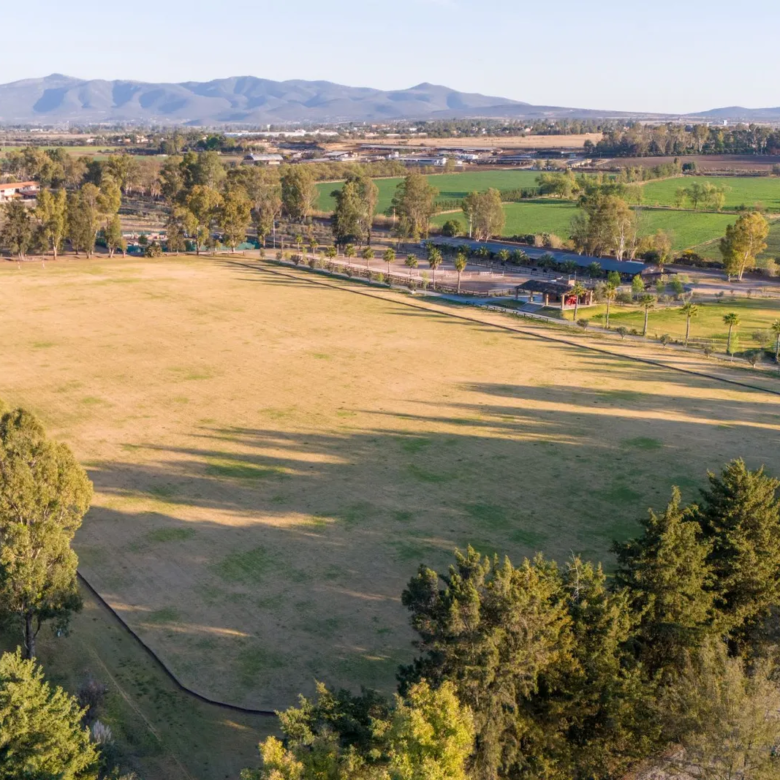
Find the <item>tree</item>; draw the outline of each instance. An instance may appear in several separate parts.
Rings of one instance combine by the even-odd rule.
[[[516,568],[508,561],[491,560],[470,548],[465,554],[456,552],[456,563],[442,576],[422,565],[402,595],[402,602],[411,613],[411,625],[418,635],[417,646],[422,653],[412,665],[399,670],[401,692],[425,678],[434,686],[447,679],[455,685],[459,701],[473,711],[476,741],[470,768],[473,778],[496,778],[499,767],[510,777],[510,768],[518,762],[528,766],[529,758],[520,740],[536,731],[528,720],[533,707],[529,700],[538,688],[541,676],[566,657],[572,647],[566,633],[570,623],[556,567],[539,557]]]
[[[471,713],[458,702],[453,684],[445,682],[436,689],[423,682],[412,686],[405,697],[396,696],[392,706],[375,692],[365,691],[356,697],[343,690],[334,694],[319,684],[316,702],[301,697],[301,706],[279,713],[285,744],[271,736],[259,745],[264,764],[260,770],[243,770],[241,780],[299,780],[337,778],[356,780],[467,780],[466,763],[473,746],[473,727]]]
[[[53,688],[45,681],[42,668],[31,660],[24,660],[18,651],[0,656],[0,712],[2,716],[2,727],[0,731],[0,780],[19,780],[26,778],[37,780],[97,780],[99,756],[88,729],[80,722],[83,714],[75,698],[59,687]]]
[[[366,245],[361,252],[362,259],[366,261],[366,265],[370,270],[370,264],[372,259],[374,259],[374,250],[370,247]]]
[[[739,325],[740,321],[739,315],[733,312],[724,315],[723,320],[724,324],[728,326],[727,349],[727,354],[731,354],[732,338],[733,329]]]
[[[775,361],[780,363],[780,320],[775,320],[772,324],[771,329],[775,336]]]
[[[318,197],[318,191],[315,185],[313,173],[307,166],[300,165],[286,166],[281,176],[281,196],[283,211],[291,221],[304,223],[310,216]]]
[[[344,254],[348,261],[356,256],[356,251],[354,245],[348,244],[344,250]],[[348,264],[349,266],[349,261]]]
[[[664,513],[659,516],[651,510],[647,519],[642,522],[643,534],[636,539],[612,545],[619,561],[615,577],[616,586],[627,589],[635,613],[641,617],[640,632],[640,657],[650,670],[656,670],[678,662],[682,651],[697,646],[710,626],[713,608],[713,595],[710,589],[713,582],[713,572],[708,562],[711,546],[704,538],[703,530],[691,511],[682,507],[679,490],[675,488]]]
[[[469,221],[470,231],[469,236],[473,233],[477,240],[487,240],[493,235],[500,235],[506,222],[500,192],[495,189],[490,189],[483,192],[472,192],[463,199],[462,208],[464,214]]]
[[[569,289],[569,294],[575,296],[575,307],[573,315],[573,321],[576,322],[579,307],[580,297],[585,294],[586,288],[579,282],[575,282]]]
[[[646,337],[648,328],[649,312],[655,305],[656,299],[653,295],[647,294],[643,294],[638,301],[639,305],[643,307],[644,311],[643,334],[642,332],[643,337]]]
[[[607,283],[611,286],[617,290],[621,284],[621,278],[619,272],[615,271],[610,271],[607,276]]]
[[[605,325],[606,329],[609,329],[610,313],[611,303],[617,296],[617,288],[610,283],[608,283],[604,291],[604,296],[606,303]]]
[[[780,508],[777,497],[780,481],[766,475],[762,468],[751,472],[740,458],[728,464],[720,475],[709,474],[709,489],[703,493],[701,503],[694,513],[712,547],[709,561],[716,576],[715,586],[720,626],[723,630],[741,632],[754,626],[766,617],[772,608],[780,604]]]
[[[223,234],[223,239],[230,248],[234,252],[237,245],[246,240],[246,232],[251,220],[251,204],[243,189],[235,187],[226,191],[217,212],[217,223]]]
[[[392,206],[398,219],[398,231],[401,236],[410,237],[415,241],[428,236],[431,218],[437,212],[436,199],[438,195],[438,190],[428,183],[427,178],[418,172],[410,172],[397,186],[392,202]]]
[[[68,238],[75,252],[84,251],[89,258],[93,254],[97,235],[101,227],[102,215],[101,206],[103,202],[100,189],[91,182],[86,182],[77,193],[72,193],[68,199],[68,210],[67,214]]]
[[[720,250],[723,258],[724,268],[729,278],[736,276],[741,282],[745,270],[755,266],[757,256],[767,248],[766,240],[769,229],[767,220],[758,211],[740,216],[735,224],[727,227],[725,236],[720,243]]]
[[[643,280],[640,274],[633,277],[631,284],[632,289],[632,293],[635,298],[644,293],[645,289],[645,285]]]
[[[436,247],[431,244],[428,244],[427,249],[427,262],[432,271],[432,287],[435,291],[435,275],[437,268],[443,263],[443,257],[441,251]]]
[[[462,229],[460,222],[454,219],[451,219],[444,222],[442,226],[442,235],[446,237],[456,237],[461,233]]]
[[[0,420],[0,609],[8,616],[22,622],[26,657],[35,657],[35,639],[43,622],[53,619],[64,622],[81,604],[76,578],[77,558],[70,545],[90,504],[92,493],[92,484],[67,447],[48,440],[40,422],[29,412],[19,409],[4,414]]]
[[[114,257],[116,251],[118,250],[124,253],[126,250],[126,243],[123,234],[120,219],[118,214],[114,214],[109,220],[103,230],[103,234],[105,239],[106,245],[109,251],[109,257]]]
[[[724,643],[712,640],[698,650],[687,653],[684,665],[671,684],[662,689],[656,708],[664,725],[668,740],[682,748],[671,753],[664,766],[675,775],[700,780],[775,780],[780,768],[777,746],[780,742],[780,687],[773,677],[771,666],[765,661],[758,661],[752,669],[740,657],[731,657]]]
[[[418,261],[415,255],[411,254],[408,254],[405,260],[405,265],[409,270],[409,282],[411,285],[412,275],[412,270],[418,268]]]
[[[6,247],[19,258],[23,258],[31,246],[34,238],[34,224],[32,214],[26,205],[20,200],[11,200],[4,205],[2,226],[0,230],[0,244]]]
[[[56,260],[65,236],[67,221],[67,195],[64,189],[53,190],[43,189],[39,193],[35,210],[35,215],[40,225],[41,235],[46,245],[52,252],[54,259]]]
[[[195,228],[196,255],[200,252],[200,245],[209,243],[211,236],[211,224],[217,216],[222,206],[222,196],[213,188],[199,184],[193,186],[186,198],[185,205],[192,216],[192,223]]]
[[[460,294],[461,284],[461,276],[467,265],[467,257],[463,252],[458,252],[454,261],[454,266],[457,273],[457,293]]]
[[[396,256],[396,252],[391,248],[389,248],[384,251],[383,256],[383,260],[387,265],[387,269],[388,281],[389,281],[391,265],[395,262]]]
[[[340,189],[336,189],[331,193],[337,203],[331,217],[331,226],[335,242],[342,245],[355,242],[360,243],[365,239],[363,217],[364,205],[361,200],[359,187],[357,182],[353,180],[345,183]]]
[[[690,327],[691,319],[697,317],[699,312],[698,306],[689,301],[684,304],[680,309],[680,313],[686,317],[686,329],[685,333],[684,346],[687,347],[689,342]]]

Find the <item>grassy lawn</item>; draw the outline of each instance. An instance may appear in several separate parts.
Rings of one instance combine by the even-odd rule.
[[[737,329],[741,349],[757,348],[759,343],[751,338],[753,332],[768,329],[775,320],[780,319],[780,300],[768,299],[725,298],[722,302],[698,303],[699,314],[691,323],[691,337],[712,339],[718,342],[718,349],[725,351],[728,329],[723,323],[723,316],[734,311],[739,315],[741,323]],[[651,335],[667,334],[675,338],[683,338],[685,331],[685,316],[680,313],[679,304],[668,307],[651,310],[648,331]],[[644,316],[643,310],[632,307],[613,305],[610,316],[610,326],[615,327],[622,325],[629,328],[642,329]],[[600,305],[581,310],[581,316],[602,323],[606,307]],[[572,319],[572,313],[566,312],[566,319]]]
[[[495,170],[431,175],[426,178],[439,190],[439,199],[461,199],[473,191],[479,191],[491,188],[502,190],[517,189],[536,186],[536,179],[539,175],[539,171],[511,170]],[[402,178],[376,179],[375,182],[379,189],[379,198],[377,206],[377,213],[385,213],[390,206],[397,186]],[[342,183],[321,183],[317,185],[320,192],[319,207],[321,211],[333,211],[334,201],[330,194],[334,189],[340,189]]]
[[[124,770],[132,770],[145,780],[220,780],[238,777],[240,769],[258,765],[257,743],[265,736],[276,731],[277,724],[274,718],[232,712],[203,703],[180,691],[109,612],[84,588],[84,610],[73,618],[68,637],[56,637],[47,625],[39,636],[39,658],[50,681],[75,695],[89,678],[104,685],[109,689],[97,717],[112,729],[119,761]],[[8,629],[0,637],[0,650],[14,650],[19,640],[17,633]]]
[[[0,397],[38,412],[52,435],[70,444],[95,483],[95,503],[75,541],[81,570],[186,684],[208,696],[266,709],[285,708],[319,679],[335,686],[393,688],[396,666],[412,658],[411,635],[399,594],[420,563],[444,568],[456,546],[506,553],[516,560],[540,550],[561,561],[573,551],[608,562],[610,541],[634,533],[648,505],[662,506],[675,483],[691,498],[709,470],[738,455],[780,474],[780,398],[524,335],[450,319],[439,314],[273,275],[261,269],[205,258],[73,261],[0,267],[0,281],[6,292],[0,316],[3,358]],[[196,728],[181,714],[180,729]]]
[[[683,177],[657,181],[651,181],[642,185],[644,205],[660,205],[671,206],[675,205],[676,189],[688,186],[694,182],[715,184],[726,188],[726,208],[733,208],[744,205],[749,207],[761,202],[769,211],[780,212],[780,177]]]
[[[726,226],[734,221],[733,215],[726,215],[689,212],[640,210],[638,216],[641,233],[652,233],[660,229],[672,234],[674,249],[681,250],[720,237],[725,233]],[[553,233],[564,239],[568,238],[571,219],[577,212],[578,207],[571,203],[552,200],[539,200],[520,203],[508,203],[504,205],[506,220],[503,236],[511,236],[529,233]],[[464,225],[464,217],[459,213],[438,215],[433,219],[434,224],[443,224],[447,219],[456,218]]]

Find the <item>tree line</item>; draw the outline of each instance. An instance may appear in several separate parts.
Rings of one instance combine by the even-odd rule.
[[[280,714],[284,742],[272,737],[261,743],[262,767],[244,772],[243,780],[446,778],[450,780],[614,780],[647,760],[670,773],[700,780],[768,780],[779,773],[780,709],[778,610],[780,606],[780,481],[735,459],[709,480],[697,503],[684,504],[676,487],[662,512],[649,511],[636,538],[613,543],[616,565],[612,573],[575,555],[561,565],[539,554],[516,566],[506,557],[485,555],[471,548],[455,554],[454,564],[441,573],[422,564],[401,595],[416,636],[416,657],[397,672],[398,692],[392,700],[367,689],[358,694],[318,687],[316,698]]]
[[[651,125],[636,122],[629,124],[628,129],[613,128],[606,131],[602,139],[595,144],[585,141],[585,154],[589,156],[629,157],[723,154],[743,154],[768,155],[780,153],[780,130],[767,125],[741,124],[731,127],[701,124],[687,125],[672,123]]]

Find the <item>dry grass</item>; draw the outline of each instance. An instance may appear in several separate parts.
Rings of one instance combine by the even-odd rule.
[[[0,269],[3,365],[0,398],[35,409],[55,436],[71,444],[96,484],[96,501],[76,541],[83,572],[186,683],[211,696],[260,707],[283,708],[319,679],[335,685],[392,687],[395,667],[412,656],[400,591],[421,561],[440,568],[450,560],[452,548],[468,544],[520,558],[539,549],[560,560],[574,551],[605,559],[611,539],[629,534],[647,506],[663,504],[675,483],[690,497],[707,470],[739,455],[779,473],[780,398],[519,334],[510,334],[384,300],[363,297],[219,260],[187,259],[75,262]]]
[[[400,139],[396,138],[367,139],[359,143],[382,144],[392,146],[407,145],[411,147],[452,147],[518,149],[583,149],[586,139],[596,143],[603,138],[602,133],[586,133],[584,134],[560,135],[495,136],[427,138]],[[339,149],[355,145],[343,143],[327,144],[328,148]]]

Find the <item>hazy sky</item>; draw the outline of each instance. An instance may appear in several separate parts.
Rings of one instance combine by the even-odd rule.
[[[424,81],[540,104],[609,109],[685,112],[732,105],[759,107],[780,106],[780,1],[739,2],[720,0],[590,0],[381,0],[209,0],[0,0],[2,35],[0,83],[57,72],[84,78],[119,78],[152,81],[204,80],[246,74],[273,79],[322,79],[355,86],[401,89]]]

